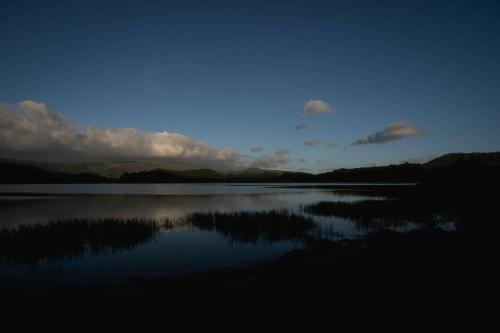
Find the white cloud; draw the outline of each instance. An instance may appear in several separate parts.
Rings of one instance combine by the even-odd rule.
[[[303,142],[304,145],[309,146],[313,146],[318,144],[319,142],[317,140],[311,139],[312,140],[307,140]]]
[[[254,160],[247,160],[239,153],[227,148],[217,149],[204,142],[198,141],[184,135],[165,131],[157,132],[141,132],[133,128],[118,128],[114,129],[80,124],[63,115],[51,111],[45,104],[27,100],[14,105],[0,103],[0,156],[25,159],[58,162],[68,162],[131,159],[145,159],[158,158],[174,162],[221,169],[244,167],[260,163],[272,165],[274,161]],[[284,163],[284,160],[276,160],[274,165]]]
[[[275,154],[279,156],[287,155],[290,154],[290,150],[286,148],[276,148],[275,150]]]
[[[334,112],[334,110],[327,102],[320,100],[314,100],[310,99],[312,100],[307,101],[304,106],[304,114],[308,116],[313,116],[325,113],[329,113]]]
[[[405,137],[419,136],[426,134],[424,131],[419,130],[410,122],[404,121],[393,123],[387,126],[382,130],[366,136],[352,143],[353,145],[357,145],[375,143],[383,143],[391,141],[399,140]]]

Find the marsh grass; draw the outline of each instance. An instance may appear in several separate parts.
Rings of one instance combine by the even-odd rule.
[[[154,220],[137,218],[129,219],[116,218],[96,219],[85,219],[74,219],[51,221],[45,224],[23,225],[13,228],[5,228],[0,231],[0,258],[9,261],[28,263],[43,260],[55,260],[63,258],[73,258],[82,256],[87,251],[96,254],[109,250],[114,251],[133,248],[139,244],[146,242],[154,238],[155,234],[159,232],[161,226]]]
[[[221,213],[217,212],[203,213],[194,213],[187,216],[186,221],[193,226],[201,230],[214,231],[230,241],[240,243],[255,243],[260,241],[269,242],[274,242],[284,240],[301,240],[310,231],[315,227],[315,223],[309,218],[283,210],[274,210],[265,212],[243,212]]]
[[[430,223],[439,222],[445,218],[445,215],[435,209],[434,205],[423,205],[417,201],[398,199],[388,199],[386,200],[365,200],[352,202],[324,201],[304,206],[303,211],[314,215],[323,216],[336,216],[352,220],[363,225],[368,225],[374,221],[383,222],[389,225],[399,226],[407,222],[424,223]]]
[[[203,230],[212,231],[235,243],[255,243],[260,241],[271,242],[283,240],[300,240],[306,233],[314,228],[314,223],[311,219],[282,210],[283,211],[222,213],[218,212],[202,213],[194,213],[182,218],[172,219],[168,218],[156,219],[134,218],[72,219],[53,221],[43,224],[23,225],[12,228],[5,228],[0,230],[0,260],[16,263],[34,263],[44,260],[53,261],[64,258],[77,258],[87,254],[97,255],[109,251],[115,252],[131,249],[141,244],[154,240],[159,233],[165,231],[178,230],[180,226],[194,227]]]

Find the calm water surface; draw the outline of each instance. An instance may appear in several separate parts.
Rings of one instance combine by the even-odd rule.
[[[309,187],[305,184],[287,184],[274,185],[268,184],[130,184],[31,185],[0,185],[0,228],[5,228],[69,218],[143,217],[159,219],[164,217],[180,218],[194,212],[204,212],[265,211],[273,209],[286,209],[301,213],[300,206],[323,200],[349,201],[366,199],[366,197],[337,190]],[[243,242],[230,239],[226,235],[180,224],[174,228],[165,229],[152,239],[125,250],[94,253],[89,252],[80,256],[49,261],[41,261],[31,265],[0,264],[0,277],[6,286],[8,281],[22,284],[23,279],[32,284],[34,275],[38,281],[53,281],[50,283],[85,283],[118,281],[139,275],[153,276],[168,274],[176,275],[208,270],[249,264],[279,256],[303,246],[301,242],[294,240]],[[322,218],[314,217],[321,237],[332,239],[355,238],[363,235],[372,227],[361,226],[352,221],[335,217]],[[412,225],[403,225],[392,228],[409,229]]]

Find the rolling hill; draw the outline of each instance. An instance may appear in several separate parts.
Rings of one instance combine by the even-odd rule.
[[[198,169],[168,164],[157,161],[133,161],[86,164],[46,164],[0,159],[0,183],[101,183],[105,182],[124,183],[171,183],[194,182],[314,182],[322,183],[327,182],[405,182],[428,183],[448,183],[457,182],[466,183],[484,181],[500,182],[500,153],[494,153],[459,153],[447,154],[423,164],[409,163],[394,165],[346,169],[344,168],[318,174],[275,170],[251,169],[236,170],[229,172],[222,172],[210,169]]]

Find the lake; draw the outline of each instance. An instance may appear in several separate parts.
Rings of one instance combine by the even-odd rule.
[[[329,184],[339,188],[331,188],[328,184],[320,186],[313,184],[80,184],[45,184],[31,185],[0,185],[0,228],[5,229],[34,225],[48,225],[49,221],[68,219],[139,218],[174,221],[153,234],[123,246],[101,246],[98,251],[88,248],[62,255],[42,257],[31,262],[0,261],[0,275],[4,287],[14,283],[21,288],[24,280],[26,285],[81,284],[105,282],[118,282],[136,276],[182,275],[201,271],[242,266],[276,257],[304,246],[304,239],[297,237],[270,237],[258,235],[248,239],[230,230],[220,228],[203,228],[198,225],[186,223],[183,219],[191,214],[215,212],[226,213],[246,211],[259,212],[284,209],[311,219],[315,226],[309,230],[307,237],[338,240],[361,237],[381,226],[375,223],[369,225],[361,224],[351,219],[332,216],[324,217],[303,213],[302,206],[320,201],[330,201],[349,202],[367,199],[384,199],[351,191],[352,184]],[[403,223],[396,225],[384,225],[384,227],[402,231],[417,227],[411,223]],[[51,244],[38,244],[43,247]]]

